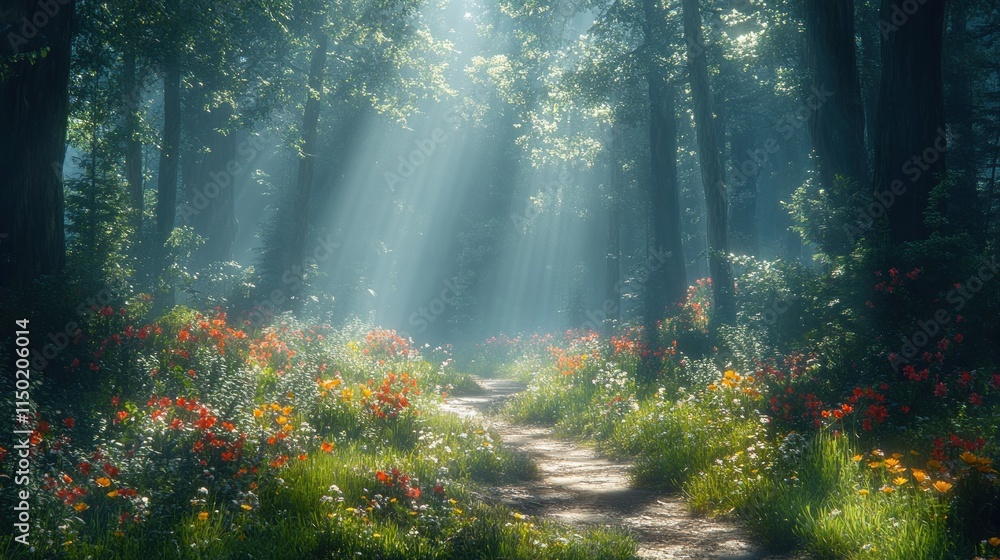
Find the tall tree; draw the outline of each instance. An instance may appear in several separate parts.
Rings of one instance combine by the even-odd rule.
[[[329,41],[329,37],[322,19],[318,15],[312,36],[315,46],[311,57],[307,88],[307,97],[303,114],[302,136],[297,179],[294,194],[294,202],[291,226],[292,228],[287,254],[289,268],[302,261],[305,254],[310,200],[315,171],[315,163],[317,148],[317,133]]]
[[[654,251],[666,257],[658,266],[651,266],[645,294],[644,327],[647,345],[652,348],[657,344],[656,335],[657,325],[669,305],[684,302],[688,285],[684,257],[681,222],[680,187],[677,170],[677,139],[676,92],[664,67],[669,52],[663,31],[666,27],[665,16],[658,0],[643,0],[644,41],[649,117],[650,168],[651,172],[650,189],[652,212],[651,240]]]
[[[734,292],[734,277],[729,259],[727,191],[723,178],[720,141],[714,121],[712,93],[709,81],[707,55],[702,30],[702,23],[698,0],[682,0],[685,39],[688,45],[688,62],[701,175],[706,200],[710,274],[712,278],[715,311],[712,316],[713,330],[720,325],[734,323],[736,314]]]
[[[854,0],[805,0],[805,25],[807,41],[807,58],[813,79],[806,106],[814,113],[809,121],[813,145],[817,153],[820,182],[826,193],[834,198],[831,202],[840,207],[858,204],[858,193],[867,192],[868,177],[863,106],[856,57],[854,17]],[[838,184],[834,181],[838,176],[846,181]]]
[[[925,214],[931,204],[931,192],[939,184],[946,169],[947,142],[942,79],[942,53],[946,0],[929,0],[903,21],[899,21],[897,2],[893,0],[881,0],[881,18],[883,26],[881,83],[876,125],[874,193],[894,193],[894,201],[885,205],[891,239],[897,243],[928,238],[933,228],[924,223]]]
[[[72,0],[59,4],[54,14],[44,11],[36,1],[18,0],[2,10],[5,21],[25,22],[18,31],[6,33],[5,38],[15,52],[0,61],[0,164],[0,173],[4,178],[4,186],[0,191],[0,232],[6,235],[0,242],[0,287],[22,288],[39,276],[61,273],[65,265],[64,204],[62,173],[66,150],[66,137],[69,105],[68,88],[76,1]]]

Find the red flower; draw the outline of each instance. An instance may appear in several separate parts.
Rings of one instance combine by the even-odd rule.
[[[120,422],[128,418],[129,417],[129,413],[125,410],[121,410],[116,414],[116,418],[118,422]]]
[[[89,474],[91,467],[90,463],[84,462],[80,462],[82,463],[78,464],[78,469],[85,475]]]
[[[948,392],[948,388],[943,382],[939,382],[934,389],[934,396],[941,397],[946,396]]]
[[[960,333],[959,333],[955,335],[954,340],[957,343],[962,343],[964,339],[963,335]]]
[[[415,499],[419,498],[419,497],[421,493],[419,488],[415,487],[412,487],[407,490],[406,495],[410,498]]]
[[[969,403],[975,406],[981,406],[983,402],[982,396],[977,393],[973,393],[969,398]]]
[[[110,463],[106,463],[102,466],[102,470],[110,477],[114,478],[119,474],[120,470]]]
[[[113,396],[111,400],[111,402],[112,406],[116,407],[119,405],[120,401],[120,397],[118,396]]]
[[[75,427],[75,419],[71,417],[69,417],[62,420],[63,424],[66,428],[71,429]]]
[[[100,366],[95,363],[91,362],[89,365],[90,370],[94,371],[98,371],[100,368]]]

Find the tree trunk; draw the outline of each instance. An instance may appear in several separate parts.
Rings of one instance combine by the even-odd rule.
[[[64,200],[62,173],[66,149],[66,136],[69,108],[68,87],[76,1],[71,0],[61,5],[55,15],[48,15],[35,1],[21,0],[8,10],[12,21],[46,22],[28,38],[13,31],[5,35],[5,40],[16,52],[40,54],[43,49],[49,49],[45,57],[15,62],[9,66],[9,74],[0,84],[0,165],[3,187],[0,191],[0,286],[17,289],[26,287],[38,276],[60,274],[65,266]]]
[[[874,126],[878,100],[878,76],[880,69],[880,47],[878,37],[878,8],[871,5],[871,0],[863,0],[860,4],[856,4],[855,11],[855,19],[861,46],[861,59],[859,73],[864,109],[864,119],[866,139],[866,161],[870,163],[870,155],[874,144],[875,134]]]
[[[666,45],[661,31],[666,27],[665,17],[656,0],[644,0],[646,58],[649,113],[650,167],[651,171],[650,196],[652,210],[651,249],[647,258],[649,273],[645,288],[644,333],[647,346],[654,350],[658,345],[658,321],[666,316],[667,308],[686,301],[687,279],[682,238],[680,192],[677,168],[677,140],[676,93],[660,63],[665,57]]]
[[[813,146],[817,152],[820,182],[836,207],[849,208],[862,202],[861,194],[870,191],[867,187],[869,177],[865,144],[864,111],[855,54],[854,0],[805,0],[805,20],[807,40],[807,55],[812,76],[812,87],[806,103],[813,115],[809,122]],[[835,177],[841,177],[850,183],[836,189]]]
[[[163,74],[164,102],[164,117],[163,133],[158,172],[156,219],[156,247],[157,257],[153,278],[157,278],[162,272],[165,265],[166,251],[164,246],[175,225],[179,164],[179,151],[181,131],[180,72],[176,62],[172,62]]]
[[[309,209],[315,170],[315,160],[317,148],[317,132],[327,55],[328,35],[322,30],[322,26],[317,25],[314,39],[317,43],[311,58],[308,80],[308,97],[304,107],[302,135],[302,150],[299,165],[291,225],[292,230],[287,253],[286,269],[298,274],[305,255],[308,226]]]
[[[752,172],[744,173],[742,167],[755,152],[752,132],[743,128],[734,127],[732,131],[731,150],[731,160],[734,172],[732,196],[730,202],[730,239],[732,251],[737,254],[756,255],[759,251],[756,216],[757,204],[757,186],[761,164],[755,162],[753,167],[746,165]]]
[[[608,234],[605,283],[606,303],[602,311],[606,311],[606,322],[603,329],[609,336],[613,331],[620,318],[621,294],[621,249],[620,238],[621,226],[620,222],[622,199],[624,192],[624,179],[621,158],[621,134],[617,124],[615,125],[609,157],[611,165],[610,179],[611,183],[611,197],[609,201]]]
[[[929,209],[931,190],[939,184],[946,167],[947,137],[945,133],[945,119],[942,80],[942,58],[945,0],[929,0],[900,24],[883,30],[882,71],[876,128],[874,192],[888,200],[888,193],[895,196],[891,204],[879,203],[886,208],[891,239],[897,243],[927,239],[933,230],[924,221],[925,212]],[[880,17],[883,22],[893,22],[895,0],[882,0]]]
[[[135,230],[135,240],[141,240],[142,224],[144,205],[142,169],[142,145],[139,135],[139,124],[138,107],[141,90],[141,86],[137,76],[137,62],[135,52],[129,48],[124,57],[123,80],[123,102],[125,113],[124,119],[125,127],[125,176],[132,205],[132,225]]]
[[[729,261],[727,201],[726,186],[724,182],[719,139],[713,122],[712,95],[709,83],[707,59],[703,41],[701,19],[698,0],[682,0],[685,36],[688,47],[688,60],[701,175],[706,198],[709,257],[709,267],[713,285],[714,307],[711,322],[713,332],[719,325],[735,323],[734,281],[731,265]]]

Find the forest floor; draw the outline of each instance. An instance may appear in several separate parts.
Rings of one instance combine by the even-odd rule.
[[[639,557],[646,559],[759,560],[791,560],[792,557],[770,555],[753,542],[739,526],[726,520],[700,517],[691,514],[683,498],[630,486],[628,478],[629,462],[603,458],[591,447],[554,437],[552,428],[511,424],[494,413],[500,403],[524,389],[524,384],[502,379],[476,379],[484,391],[481,395],[449,398],[443,409],[465,417],[481,416],[501,435],[503,444],[530,455],[538,466],[538,475],[534,480],[492,488],[487,497],[501,502],[524,514],[553,520],[582,528],[590,526],[620,527],[630,532],[637,540]]]

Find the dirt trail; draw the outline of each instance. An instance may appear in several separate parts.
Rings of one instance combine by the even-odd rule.
[[[630,487],[627,477],[629,463],[601,458],[594,450],[554,438],[551,429],[510,424],[490,414],[489,409],[502,400],[524,389],[523,384],[497,379],[478,379],[486,394],[477,396],[450,398],[444,408],[462,416],[483,416],[501,435],[505,445],[521,450],[533,457],[540,470],[536,480],[495,488],[492,496],[524,514],[545,517],[577,526],[600,525],[625,527],[635,535],[639,544],[638,556],[649,559],[757,560],[791,560],[786,557],[770,556],[750,541],[746,533],[736,525],[722,521],[696,517],[689,513],[682,498],[661,495],[651,491]]]

